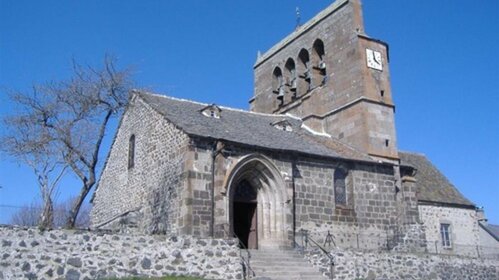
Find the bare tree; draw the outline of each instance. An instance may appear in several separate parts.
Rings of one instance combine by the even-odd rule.
[[[29,166],[35,173],[43,204],[43,211],[39,211],[41,216],[37,219],[39,227],[42,229],[50,228],[53,223],[53,197],[59,182],[63,176],[67,166],[56,153],[54,143],[50,138],[45,129],[34,122],[30,115],[26,114],[18,115],[4,118],[6,134],[2,139],[0,149],[20,161]],[[40,102],[35,95],[29,100],[18,94],[12,94],[11,98],[19,104],[32,106],[39,105]]]
[[[43,206],[39,202],[35,201],[30,204],[22,207],[13,213],[10,219],[10,224],[22,226],[35,226],[39,225],[40,218],[43,211]],[[55,202],[53,206],[53,227],[63,227],[66,223],[71,209],[76,197],[72,197],[62,202]],[[84,203],[80,209],[79,215],[76,220],[75,227],[80,228],[88,228],[90,223],[90,204]]]
[[[29,227],[35,226],[39,224],[40,215],[41,211],[41,205],[38,204],[33,202],[29,205],[24,206],[20,208],[15,212],[12,215],[10,219],[10,224],[18,225],[23,226],[31,226]]]
[[[115,65],[115,59],[105,56],[103,68],[95,68],[88,66],[82,66],[73,60],[73,74],[71,79],[58,82],[52,82],[39,86],[35,86],[31,94],[21,93],[14,94],[12,100],[24,108],[24,113],[12,117],[34,125],[36,130],[42,132],[44,137],[31,140],[41,147],[48,147],[50,158],[60,158],[80,180],[82,184],[79,193],[72,206],[67,221],[67,227],[74,227],[82,203],[96,182],[97,171],[102,142],[110,123],[110,119],[120,113],[127,103],[128,99],[128,93],[132,85],[129,70],[116,70]]]
[[[70,215],[73,206],[78,197],[71,197],[66,200],[62,202],[55,204],[54,209],[54,226],[59,227],[63,227],[66,223]],[[83,203],[81,206],[75,222],[75,228],[88,228],[90,225],[90,215],[91,205],[88,203]]]

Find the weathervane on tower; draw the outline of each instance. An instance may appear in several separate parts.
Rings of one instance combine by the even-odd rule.
[[[295,30],[299,28],[301,25],[301,18],[300,11],[299,7],[296,7],[296,25]]]

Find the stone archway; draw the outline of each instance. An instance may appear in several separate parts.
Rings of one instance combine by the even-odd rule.
[[[228,205],[228,222],[232,233],[236,234],[244,244],[253,249],[260,248],[279,248],[291,246],[290,237],[292,234],[292,207],[288,204],[291,200],[287,198],[286,185],[278,170],[271,161],[262,156],[256,155],[251,155],[240,160],[232,170],[229,176],[227,183]]]

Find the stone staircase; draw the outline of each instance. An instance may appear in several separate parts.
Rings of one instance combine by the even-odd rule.
[[[292,250],[249,250],[251,257],[250,265],[256,276],[251,279],[266,280],[327,280],[328,278],[322,275],[318,268],[313,267],[304,257],[297,252]]]

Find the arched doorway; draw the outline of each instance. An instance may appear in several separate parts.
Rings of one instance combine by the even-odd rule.
[[[258,249],[257,214],[257,191],[247,180],[243,179],[237,186],[233,198],[233,229],[234,233],[248,249]]]
[[[246,246],[251,249],[275,247],[290,247],[289,232],[292,229],[292,212],[289,203],[291,200],[287,198],[286,191],[286,186],[278,170],[271,161],[262,156],[256,155],[251,155],[240,160],[232,170],[227,182],[228,194],[228,222],[231,226],[231,230],[242,242]]]

